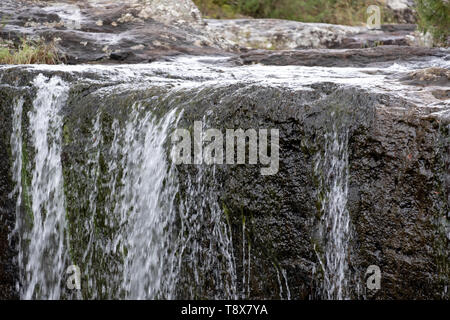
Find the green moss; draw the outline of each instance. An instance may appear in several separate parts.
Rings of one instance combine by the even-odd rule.
[[[83,275],[82,282],[91,281],[91,286],[82,286],[82,298],[107,298],[120,295],[117,288],[111,287],[108,276],[118,265],[122,265],[128,250],[118,243],[115,252],[107,251],[105,244],[113,239],[121,227],[114,216],[107,213],[113,212],[116,202],[111,198],[111,191],[109,185],[111,174],[108,167],[109,155],[108,151],[114,138],[114,131],[111,126],[116,118],[119,124],[123,126],[122,118],[130,114],[129,105],[130,101],[116,96],[108,96],[98,106],[98,100],[87,98],[80,104],[79,95],[84,93],[82,89],[78,92],[71,91],[70,107],[74,112],[65,119],[65,125],[63,129],[63,151],[65,155],[63,163],[64,186],[67,208],[66,213],[70,243],[70,254],[72,261],[82,269]],[[94,128],[93,120],[100,113],[100,128],[101,136],[93,135]],[[122,184],[123,168],[116,168],[116,188]],[[89,145],[93,138],[100,139],[99,144],[95,149]],[[95,210],[90,205],[90,200],[95,204]],[[113,106],[115,108],[104,108],[104,105]],[[107,291],[103,291],[103,286],[109,287]],[[92,190],[88,195],[85,190]],[[94,185],[96,192],[92,194]]]
[[[226,220],[228,224],[229,226],[231,221],[230,216],[230,211],[224,202],[222,204],[222,212],[224,213]]]
[[[72,138],[70,133],[69,124],[67,123],[65,123],[63,127],[63,143],[66,144],[70,144],[72,142]]]

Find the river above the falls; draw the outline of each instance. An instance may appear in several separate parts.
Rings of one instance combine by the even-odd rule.
[[[435,57],[426,58],[416,61],[398,61],[379,63],[379,66],[357,67],[321,67],[299,66],[274,66],[257,64],[241,66],[235,66],[232,58],[212,56],[182,56],[165,61],[158,61],[148,64],[94,65],[89,64],[81,65],[35,65],[18,67],[35,71],[58,72],[66,72],[93,82],[109,82],[135,85],[136,81],[141,81],[140,85],[170,84],[177,85],[193,85],[200,82],[204,85],[225,84],[239,81],[259,83],[265,85],[276,85],[295,88],[326,81],[344,85],[351,85],[389,91],[408,91],[411,95],[411,86],[405,86],[398,81],[401,77],[414,70],[436,67],[441,68],[450,68],[450,62],[446,59]],[[18,68],[11,66],[1,66],[0,69]]]

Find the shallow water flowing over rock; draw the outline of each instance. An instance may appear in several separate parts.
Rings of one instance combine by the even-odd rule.
[[[9,66],[0,67],[0,136],[2,196],[0,204],[10,240],[0,244],[9,248],[9,258],[0,264],[0,273],[10,275],[2,295],[22,298],[127,299],[197,299],[216,298],[291,299],[448,298],[449,260],[449,153],[450,107],[445,95],[448,85],[445,70],[449,68],[446,50],[434,50],[435,54],[402,60],[400,52],[394,61],[370,54],[365,59],[377,60],[367,66],[351,65],[357,53],[350,54],[346,68],[273,64],[274,55],[261,64],[245,63],[255,57],[183,56],[165,61],[137,65]],[[228,129],[279,130],[279,168],[275,175],[260,174],[267,164],[175,164],[172,157],[172,135],[178,127],[194,133],[196,123],[201,123],[203,135],[209,127],[224,133]],[[367,290],[365,274],[369,265],[377,265],[382,271],[381,290]],[[81,290],[71,290],[67,285],[72,264],[81,271]],[[296,59],[285,51],[279,59]]]

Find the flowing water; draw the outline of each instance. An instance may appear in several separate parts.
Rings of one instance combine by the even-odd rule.
[[[120,213],[120,224],[126,226],[123,233],[124,237],[122,245],[127,251],[124,266],[122,287],[127,294],[127,298],[139,299],[144,298],[157,298],[161,296],[168,298],[174,298],[174,270],[166,270],[165,265],[172,269],[176,264],[170,250],[170,228],[175,218],[174,213],[172,196],[175,192],[172,181],[167,181],[165,188],[163,185],[167,170],[164,154],[163,143],[167,134],[167,128],[173,119],[173,111],[156,124],[148,112],[140,121],[137,112],[131,115],[131,120],[126,126],[121,154],[125,156],[121,167],[124,168],[122,180],[123,185],[120,192],[121,200],[117,206]]]
[[[22,100],[18,100],[14,109],[12,141],[14,162],[13,172],[16,183],[17,209],[16,233],[19,233],[19,265],[25,266],[21,272],[21,297],[26,299],[39,298],[113,298],[146,299],[202,298],[211,297],[225,299],[245,298],[251,295],[251,244],[247,240],[247,228],[245,220],[242,225],[242,261],[236,262],[230,227],[219,204],[220,185],[216,184],[215,167],[207,170],[201,164],[188,174],[185,181],[179,181],[175,169],[167,159],[166,142],[182,113],[172,100],[171,93],[162,93],[159,99],[149,98],[132,103],[125,118],[107,121],[108,113],[100,107],[91,114],[90,126],[83,131],[83,153],[74,155],[63,175],[62,156],[62,139],[71,140],[66,135],[61,113],[67,101],[69,86],[58,77],[47,78],[39,74],[33,82],[36,92],[32,109],[29,113],[32,157],[23,163]],[[325,238],[323,296],[329,299],[347,299],[349,217],[346,208],[348,176],[347,133],[336,129],[326,135],[324,152],[316,160],[316,173],[321,174],[323,225]],[[85,282],[82,290],[75,295],[65,290],[65,272],[70,265],[77,265]],[[289,299],[291,295],[285,270],[275,265],[280,299]],[[242,278],[238,279],[236,263],[242,263]],[[161,103],[169,107],[163,112],[156,111]],[[30,181],[22,179],[31,170]]]
[[[58,77],[47,78],[41,74],[32,82],[36,90],[32,110],[27,114],[30,123],[31,147],[31,158],[23,163],[26,152],[23,141],[23,99],[18,99],[14,107],[11,141],[14,160],[13,175],[16,185],[14,193],[17,197],[17,217],[15,234],[19,240],[19,265],[24,266],[19,283],[21,298],[28,299],[90,298],[171,299],[182,297],[196,297],[237,298],[236,272],[230,230],[217,201],[217,189],[204,181],[209,174],[201,167],[185,182],[179,181],[167,158],[165,143],[178,119],[177,108],[172,108],[159,118],[149,107],[154,102],[136,103],[130,106],[130,112],[125,120],[105,123],[103,111],[98,109],[85,136],[84,153],[80,155],[83,162],[73,161],[64,182],[62,159],[62,141],[65,137],[62,112],[68,97],[69,86]],[[87,289],[75,295],[66,290],[66,269],[75,264],[80,270],[82,279],[86,279]],[[179,188],[183,183],[186,196],[179,198]],[[23,179],[31,171],[31,180]],[[214,169],[211,176],[214,182]]]
[[[220,202],[221,186],[216,177],[216,166],[192,165],[181,180],[177,169],[169,159],[168,142],[183,113],[181,105],[190,104],[180,100],[176,93],[187,83],[208,86],[234,84],[236,80],[280,87],[304,88],[320,80],[327,81],[331,78],[342,85],[389,86],[384,73],[375,75],[352,68],[313,68],[246,66],[237,69],[180,60],[135,66],[45,66],[44,70],[68,72],[76,76],[78,72],[89,72],[96,75],[95,80],[86,80],[88,84],[105,84],[104,88],[96,88],[98,107],[82,109],[86,114],[68,120],[63,116],[66,108],[70,107],[69,90],[76,88],[77,83],[69,85],[59,77],[36,76],[33,82],[32,104],[26,108],[23,97],[15,99],[12,119],[11,148],[13,158],[12,175],[16,185],[12,196],[16,196],[16,223],[13,235],[17,238],[18,264],[21,268],[18,289],[22,299],[82,298],[86,299],[113,298],[143,299],[208,298],[233,299],[251,297],[255,250],[247,237],[251,225],[244,220],[240,229],[234,231],[242,234],[242,247],[233,246],[232,229]],[[316,157],[314,173],[319,179],[321,218],[320,222],[322,252],[317,256],[323,273],[320,297],[328,299],[350,299],[349,245],[351,228],[347,204],[349,171],[348,164],[348,130],[336,124],[324,137],[322,148]],[[145,89],[156,89],[156,94],[134,98],[122,105],[101,107],[104,99],[135,87],[137,82]],[[277,264],[274,275],[280,299],[291,299],[288,274]],[[83,289],[75,294],[66,289],[67,271],[73,264],[80,268]],[[69,124],[75,123],[77,138],[70,136]],[[388,68],[382,71],[388,74],[398,70]],[[194,88],[188,95],[196,95],[200,89]],[[294,79],[291,74],[302,74]]]
[[[13,169],[12,176],[15,183],[15,187],[13,191],[10,195],[10,197],[16,196],[15,227],[9,239],[13,237],[17,239],[17,246],[18,252],[17,259],[18,264],[23,266],[25,261],[24,258],[24,250],[25,240],[23,236],[24,234],[24,229],[25,221],[27,217],[22,215],[21,210],[22,206],[23,188],[22,178],[23,162],[23,154],[22,125],[23,107],[24,101],[22,96],[14,101],[12,123],[12,132],[10,141],[12,146],[11,151],[14,160],[12,168]],[[22,283],[25,277],[23,268],[19,268],[19,278]],[[20,292],[19,283],[17,283],[16,291]]]
[[[347,209],[348,185],[348,131],[345,129],[338,129],[336,125],[333,125],[333,130],[325,134],[324,148],[323,153],[319,153],[316,159],[315,166],[315,172],[320,178],[320,189],[322,190],[320,202],[323,213],[321,220],[322,228],[322,236],[324,239],[324,255],[322,263],[323,273],[323,296],[327,299],[348,299],[348,281],[349,277],[348,270],[349,241],[350,235],[350,217]]]
[[[84,276],[90,280],[89,287],[97,289],[89,293],[90,298],[112,298],[121,297],[133,299],[158,298],[162,297],[173,298],[176,270],[169,270],[177,265],[171,246],[171,227],[175,217],[173,197],[176,191],[168,173],[163,146],[168,128],[174,119],[174,111],[169,113],[159,121],[155,120],[150,112],[146,112],[140,104],[131,105],[132,112],[122,129],[116,120],[111,124],[113,135],[111,144],[107,144],[102,131],[101,112],[97,113],[88,139],[94,143],[87,146],[85,151],[89,156],[87,163],[87,173],[84,165],[72,169],[87,179],[85,186],[90,189],[86,200],[88,221],[84,225],[82,220],[78,225],[76,232],[83,232],[89,235],[83,250]],[[82,198],[85,191],[75,188],[76,196]]]
[[[61,137],[62,119],[59,113],[67,98],[69,86],[57,77],[50,79],[40,75],[33,82],[37,91],[32,110],[28,115],[30,123],[29,132],[35,153],[32,163],[31,185],[27,186],[27,196],[24,197],[22,186],[24,182],[22,170],[27,170],[22,166],[23,150],[21,133],[23,101],[19,101],[15,107],[13,121],[13,133],[12,140],[15,159],[14,168],[14,175],[17,185],[17,208],[20,208],[21,202],[25,199],[27,208],[26,217],[17,214],[16,230],[23,231],[19,245],[19,265],[23,266],[20,293],[23,298],[28,299],[39,297],[45,299],[58,299],[61,295],[61,289],[56,284],[62,281],[67,259],[65,224],[65,201],[63,189],[63,178],[61,162]],[[28,226],[23,222],[28,218]]]

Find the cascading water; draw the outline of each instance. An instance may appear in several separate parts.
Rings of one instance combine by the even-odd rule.
[[[197,58],[174,60],[138,65],[104,66],[36,66],[2,67],[1,102],[6,131],[12,123],[11,136],[0,141],[6,147],[1,168],[9,169],[16,186],[12,187],[8,176],[4,179],[16,204],[16,222],[11,244],[18,244],[17,264],[20,269],[18,288],[21,298],[148,299],[267,298],[305,298],[347,299],[359,293],[358,283],[364,285],[356,273],[363,272],[367,261],[356,249],[353,253],[356,261],[350,271],[349,262],[353,227],[358,236],[373,242],[373,234],[361,234],[358,226],[372,226],[378,216],[351,226],[347,207],[348,179],[348,132],[340,117],[327,114],[334,104],[349,106],[356,119],[347,119],[356,131],[354,148],[374,144],[363,139],[368,136],[363,129],[372,128],[381,91],[390,97],[392,86],[403,87],[382,73],[376,74],[355,68],[279,67],[256,65],[229,68],[228,63],[202,62]],[[198,117],[208,118],[210,127],[229,128],[274,127],[282,129],[282,155],[279,176],[273,177],[253,176],[255,167],[236,167],[242,171],[220,165],[174,165],[169,158],[169,134],[182,123],[189,133]],[[69,290],[66,285],[68,268],[77,265],[81,273],[81,291]],[[364,189],[355,188],[355,199],[371,188],[372,180],[354,175],[356,186],[364,182]],[[366,157],[371,160],[372,154],[355,154],[355,173],[371,169],[358,167]],[[298,138],[303,143],[324,130],[328,132],[308,146],[298,148]],[[435,187],[431,203],[438,206],[441,189]],[[314,172],[310,175],[311,153],[318,149]],[[28,78],[40,72],[59,75],[65,79],[40,75],[28,83]],[[410,101],[401,95],[390,102],[401,109],[398,101]],[[378,132],[369,132],[381,139],[391,139]],[[427,141],[439,134],[426,131]],[[373,204],[376,199],[369,195],[363,200]],[[398,224],[414,219],[405,215]],[[308,272],[315,267],[314,277],[310,278]],[[396,119],[403,119],[403,115],[391,114]],[[427,179],[440,175],[436,170]],[[379,120],[390,120],[390,113]],[[314,258],[313,247],[319,261]]]
[[[238,284],[231,229],[219,204],[220,187],[215,176],[217,167],[191,166],[184,181],[179,181],[176,166],[169,161],[166,143],[182,114],[171,98],[174,91],[132,103],[125,117],[108,121],[107,112],[100,107],[94,111],[90,125],[79,138],[84,150],[69,162],[62,162],[62,145],[71,143],[62,120],[61,111],[67,100],[69,88],[59,77],[47,78],[39,74],[33,83],[37,91],[29,117],[33,157],[24,164],[22,146],[22,100],[17,100],[13,118],[14,129],[11,138],[14,161],[13,172],[16,183],[17,211],[16,233],[22,233],[19,243],[19,265],[23,265],[21,284],[22,298],[118,298],[141,299],[207,298],[235,299],[250,297],[251,249],[245,222],[242,226],[242,286]],[[348,177],[347,134],[336,129],[326,135],[324,152],[316,160],[315,172],[321,176],[323,219],[325,239],[323,264],[324,272],[323,294],[329,299],[347,299],[347,258],[349,231],[349,219],[346,207]],[[79,266],[85,286],[75,295],[66,290],[64,273],[70,264]],[[274,265],[282,299],[290,299],[288,280],[284,270]],[[26,220],[19,210],[27,204],[33,218],[28,231]],[[29,186],[22,178],[27,170],[32,172]],[[153,110],[162,104],[165,110],[162,114]]]
[[[35,298],[52,299],[57,299],[61,297],[61,291],[59,285],[62,281],[67,261],[65,223],[65,201],[63,189],[63,178],[61,160],[61,138],[62,118],[59,112],[67,100],[69,86],[57,76],[49,79],[40,74],[33,83],[37,91],[32,110],[29,114],[31,143],[35,153],[33,159],[29,164],[32,169],[31,184],[28,186],[22,177],[25,164],[23,163],[22,130],[21,132],[23,100],[15,106],[13,121],[14,131],[11,139],[15,156],[14,175],[17,187],[17,214],[16,232],[22,232],[19,248],[18,262],[23,268],[21,275],[21,287],[19,291],[22,298],[29,299]],[[19,214],[22,201],[25,201],[25,218]],[[26,194],[22,191],[25,183]]]
[[[325,134],[324,151],[318,154],[315,163],[315,174],[320,177],[319,188],[322,192],[320,202],[323,213],[321,220],[322,228],[322,236],[324,240],[324,261],[320,261],[323,272],[323,296],[327,299],[348,299],[348,262],[350,230],[350,219],[348,211],[346,207],[348,194],[348,130],[343,129],[339,131],[335,123],[332,131]]]
[[[89,293],[88,297],[105,297],[114,298],[121,297],[133,299],[173,298],[175,270],[168,270],[175,264],[171,244],[171,232],[176,213],[173,207],[175,188],[169,176],[163,147],[169,126],[174,120],[174,110],[158,121],[138,103],[130,107],[131,111],[129,118],[121,129],[117,120],[112,123],[113,138],[111,144],[106,143],[101,122],[102,112],[98,112],[93,123],[89,139],[94,144],[87,146],[85,152],[88,156],[87,164],[70,168],[86,179],[84,186],[87,190],[74,188],[77,197],[88,203],[87,210],[87,221],[80,221],[77,225],[76,233],[88,234],[87,245],[81,244],[84,277],[89,279],[88,287],[97,288]]]
[[[59,77],[47,78],[39,74],[33,83],[37,91],[29,117],[34,154],[29,166],[23,164],[22,137],[22,99],[17,101],[14,111],[11,141],[14,159],[13,174],[16,182],[17,210],[16,234],[20,240],[18,265],[25,266],[21,281],[21,298],[113,298],[148,299],[199,298],[213,295],[218,298],[237,298],[235,265],[230,231],[217,200],[217,190],[205,181],[215,172],[199,166],[191,180],[184,182],[185,195],[180,197],[180,182],[176,176],[176,168],[168,162],[166,143],[170,131],[177,122],[177,107],[168,101],[169,111],[160,117],[148,106],[157,103],[151,99],[142,104],[137,102],[132,105],[124,121],[104,122],[105,114],[98,108],[85,135],[84,152],[75,160],[63,165],[61,158],[67,156],[62,150],[63,142],[71,144],[62,121],[61,110],[66,102],[69,88]],[[82,282],[82,291],[75,294],[66,290],[66,270],[72,263],[80,268]],[[26,220],[20,210],[24,205],[25,198],[33,218],[28,231]],[[32,168],[32,178],[28,192],[22,192],[28,187],[22,178]]]
[[[125,128],[124,145],[122,152],[124,156],[122,167],[124,170],[122,180],[123,186],[120,192],[122,201],[118,205],[120,216],[120,224],[126,226],[123,234],[123,248],[127,250],[124,266],[122,288],[126,293],[126,297],[134,299],[153,298],[174,298],[175,290],[176,270],[174,252],[171,247],[171,231],[176,218],[175,214],[173,197],[175,190],[172,181],[166,180],[166,186],[164,186],[167,170],[163,144],[167,135],[168,128],[174,118],[175,110],[170,111],[158,124],[153,120],[150,113],[145,114],[143,119],[139,119],[139,107],[131,114],[131,120]]]
[[[198,166],[196,173],[193,173],[185,183],[186,187],[186,195],[180,209],[182,215],[180,234],[186,235],[178,240],[180,251],[187,261],[183,268],[182,273],[186,278],[183,285],[191,297],[205,298],[209,295],[217,299],[234,299],[238,298],[237,285],[237,279],[230,227],[223,219],[223,213],[218,203],[217,186],[208,185],[208,181],[215,181],[216,168],[214,167],[208,173],[202,166]],[[197,286],[191,284],[200,284]]]

